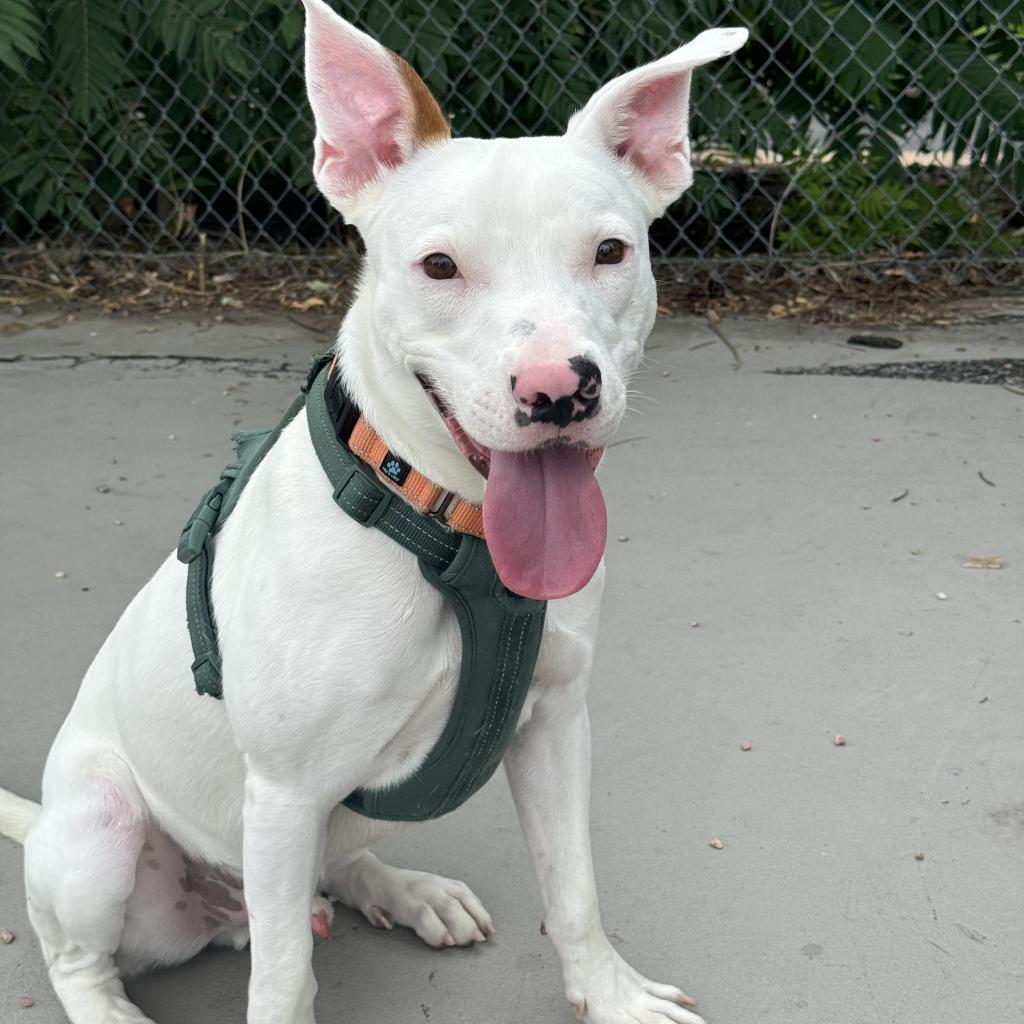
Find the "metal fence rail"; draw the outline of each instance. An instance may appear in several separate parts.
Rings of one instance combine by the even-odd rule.
[[[768,0],[334,0],[338,10],[415,64],[451,117],[454,134],[487,136],[558,132],[591,92],[611,75],[661,55],[708,26],[748,25],[752,41],[737,56],[695,75],[691,131],[700,165],[695,186],[652,231],[652,250],[660,257],[787,267],[873,261],[967,268],[992,280],[1020,267],[1024,241],[1024,2],[1001,0]],[[297,257],[327,253],[345,241],[346,228],[316,193],[310,175],[312,127],[302,85],[302,12],[299,0],[0,0],[0,249],[35,245],[141,254],[193,252],[201,235],[212,250],[256,250]]]

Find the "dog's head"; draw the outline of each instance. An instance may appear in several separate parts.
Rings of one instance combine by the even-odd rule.
[[[627,385],[656,316],[656,294],[647,248],[647,228],[692,182],[687,126],[691,69],[735,51],[748,37],[745,29],[712,29],[670,55],[609,82],[571,120],[564,136],[523,139],[453,139],[438,105],[411,66],[335,14],[322,0],[307,0],[306,81],[316,124],[314,175],[322,194],[363,234],[367,251],[364,285],[374,344],[383,350],[389,370],[419,381],[424,393],[412,421],[429,430],[444,422],[462,453],[488,478],[484,498],[485,525],[492,557],[505,584],[522,594],[549,599],[577,591],[593,576],[603,551],[606,531],[604,504],[592,472],[625,413]]]

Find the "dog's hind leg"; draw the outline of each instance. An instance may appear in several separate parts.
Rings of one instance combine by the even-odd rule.
[[[126,907],[135,886],[136,866],[147,835],[145,810],[124,766],[118,762],[104,765],[86,764],[61,774],[58,785],[52,785],[41,814],[26,840],[26,886],[30,919],[38,935],[52,984],[72,1024],[153,1024],[125,995],[116,955],[123,937]]]
[[[463,882],[418,871],[395,868],[383,863],[365,848],[328,862],[324,889],[340,902],[363,913],[375,927],[390,928],[395,924],[411,928],[426,943],[436,948],[455,945],[465,946],[484,941],[495,932],[490,915],[470,888]]]

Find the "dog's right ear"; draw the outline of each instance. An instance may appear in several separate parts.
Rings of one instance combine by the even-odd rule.
[[[358,223],[360,207],[390,170],[407,161],[418,148],[450,137],[449,125],[430,91],[409,64],[339,16],[322,0],[303,0],[306,11],[305,66],[307,90],[316,125],[314,176],[320,191],[346,218]]]

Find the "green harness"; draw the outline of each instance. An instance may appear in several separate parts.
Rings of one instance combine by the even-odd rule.
[[[305,407],[311,439],[339,507],[360,524],[378,529],[417,556],[423,577],[442,593],[456,615],[463,641],[460,674],[451,715],[438,741],[414,776],[385,790],[355,790],[342,803],[358,813],[373,818],[400,821],[422,821],[440,817],[461,805],[493,775],[513,738],[537,660],[547,602],[523,598],[508,591],[497,576],[485,542],[467,534],[454,533],[432,517],[420,513],[379,481],[371,469],[346,448],[345,423],[352,424],[355,410],[327,369],[331,355],[314,360],[306,384],[279,424],[269,432],[235,434],[237,462],[225,468],[218,482],[204,497],[182,531],[177,557],[188,564],[186,612],[194,657],[192,671],[198,693],[222,699],[223,691],[217,632],[210,594],[213,548],[210,541],[228,517],[247,481],[287,424]]]

